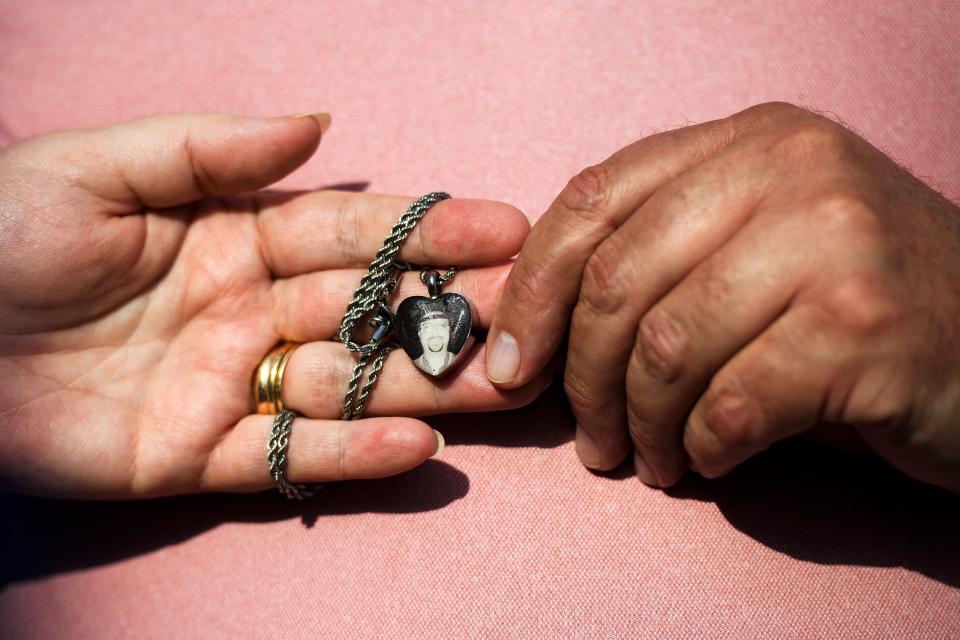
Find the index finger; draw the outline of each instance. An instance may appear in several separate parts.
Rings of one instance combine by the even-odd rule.
[[[520,386],[533,377],[548,361],[559,344],[577,298],[585,265],[597,246],[612,233],[660,186],[704,158],[708,150],[720,146],[703,144],[705,139],[719,138],[720,122],[707,124],[643,139],[623,149],[598,165],[587,168],[571,179],[533,229],[515,264],[502,293],[490,334],[493,346],[487,353],[487,373],[492,381],[506,387]]]
[[[258,194],[260,227],[267,260],[273,275],[285,277],[321,270],[366,267],[381,247],[390,230],[414,199],[408,197],[325,190],[298,194],[268,193]],[[518,252],[530,229],[529,222],[522,212],[508,204],[491,201],[454,198],[437,202],[416,226],[401,247],[399,259],[414,263],[440,267],[480,265],[508,260]]]
[[[769,107],[749,110],[728,118],[651,136],[629,145],[598,165],[590,167],[571,179],[532,230],[505,285],[489,335],[486,365],[487,375],[495,383],[509,389],[526,384],[545,366],[559,345],[576,301],[587,262],[599,244],[610,235],[660,187],[732,143],[759,121],[777,119],[783,109]]]

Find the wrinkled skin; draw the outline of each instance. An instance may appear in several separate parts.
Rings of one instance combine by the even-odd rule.
[[[577,452],[587,467],[609,470],[632,451],[638,478],[653,486],[669,487],[691,466],[707,477],[719,477],[775,441],[815,428],[852,427],[875,452],[914,478],[960,492],[960,209],[850,131],[821,116],[787,104],[767,104],[719,120],[642,139],[573,178],[532,231],[507,282],[492,326],[487,374],[503,388],[518,388],[539,372],[569,330],[565,386],[578,421]]]

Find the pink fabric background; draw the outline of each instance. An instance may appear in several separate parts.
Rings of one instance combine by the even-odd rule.
[[[774,450],[721,482],[689,480],[667,494],[645,489],[624,468],[604,478],[590,474],[574,461],[571,421],[554,394],[544,402],[515,414],[434,420],[449,438],[446,456],[396,479],[336,486],[302,508],[274,496],[203,496],[134,504],[89,504],[2,497],[4,578],[0,585],[0,638],[186,638],[234,637],[342,638],[937,638],[960,637],[960,500],[909,482],[869,459],[788,445]],[[572,174],[644,134],[729,114],[759,101],[786,100],[831,112],[955,200],[960,194],[960,3],[831,2],[431,3],[104,1],[0,0],[0,133],[7,141],[58,128],[96,125],[155,112],[217,110],[262,114],[328,110],[335,123],[314,160],[283,184],[291,188],[369,182],[369,190],[417,195],[435,189],[516,203],[535,219]]]

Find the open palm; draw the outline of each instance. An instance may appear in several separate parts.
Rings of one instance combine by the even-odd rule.
[[[353,357],[331,339],[362,272],[409,198],[326,191],[291,194],[270,192],[236,195],[269,185],[311,157],[328,122],[324,117],[250,118],[216,115],[155,117],[106,129],[49,134],[0,149],[0,481],[22,491],[80,497],[135,497],[208,490],[259,490],[271,485],[265,457],[271,417],[251,415],[251,372],[280,339],[304,342],[290,360],[284,379],[284,402],[304,414],[291,436],[289,474],[291,481],[306,482],[385,476],[411,468],[435,453],[438,438],[427,425],[415,419],[376,417],[350,423],[337,420]],[[417,263],[471,265],[450,285],[473,301],[481,327],[489,322],[507,267],[498,264],[516,253],[528,230],[524,216],[506,204],[452,199],[435,206],[407,242],[401,257]],[[438,385],[425,378],[400,352],[391,355],[367,412],[374,416],[412,416],[443,412],[508,408],[530,401],[547,382],[540,378],[519,391],[499,391],[485,380],[480,346],[474,348],[457,377]],[[414,279],[404,279],[399,296],[423,292]]]

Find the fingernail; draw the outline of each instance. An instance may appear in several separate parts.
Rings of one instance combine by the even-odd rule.
[[[441,457],[445,447],[445,440],[443,435],[439,431],[435,430],[434,431],[437,441],[437,447],[434,453],[430,458],[437,458]]]
[[[717,479],[726,475],[733,469],[731,468],[716,468],[714,469],[710,469],[699,472],[702,477],[710,480]]]
[[[329,113],[323,112],[314,112],[310,113],[306,113],[296,114],[291,117],[311,117],[315,119],[319,125],[322,134],[325,134],[330,128],[332,124],[332,117]]]
[[[636,450],[634,453],[634,462],[635,472],[639,480],[645,484],[654,487],[659,487],[656,477],[646,464],[640,455]]]
[[[592,436],[577,423],[576,429],[575,442],[576,452],[583,465],[591,469],[600,469],[602,458],[600,450]]]
[[[488,378],[495,383],[504,383],[511,382],[517,375],[520,364],[520,354],[517,342],[514,337],[505,331],[500,331],[486,359],[486,370]]]

